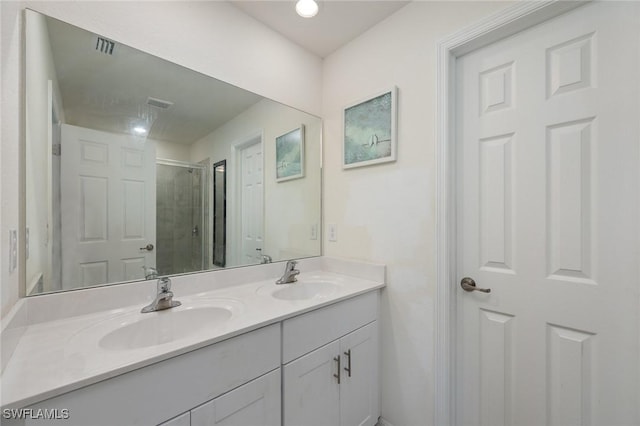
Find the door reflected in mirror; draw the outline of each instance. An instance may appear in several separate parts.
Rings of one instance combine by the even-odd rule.
[[[26,95],[26,235],[28,239],[26,258],[26,295],[146,279],[145,276],[171,275],[321,255],[319,228],[321,187],[320,151],[321,119],[311,115],[58,20],[27,9],[25,77]],[[301,178],[283,181],[277,179],[276,140],[297,128],[305,128],[303,158],[299,159],[305,171]]]
[[[213,257],[213,265],[221,267],[225,267],[226,257],[226,160],[223,160],[213,165]]]

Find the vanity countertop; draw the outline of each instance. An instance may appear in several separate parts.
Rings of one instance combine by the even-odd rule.
[[[334,284],[333,289],[327,294],[300,300],[289,300],[273,297],[273,293],[295,283],[276,286],[273,279],[252,282],[200,293],[182,295],[174,288],[174,299],[182,302],[181,306],[171,310],[185,310],[209,306],[223,306],[233,313],[230,318],[212,327],[202,327],[167,343],[132,349],[105,349],[99,344],[101,337],[137,317],[141,308],[140,304],[29,325],[25,329],[2,375],[2,406],[10,408],[24,407],[85,386],[191,351],[309,311],[383,287],[383,279],[375,281],[321,270],[301,272],[300,281],[309,280],[317,283],[328,282]],[[141,315],[163,315],[162,311]]]

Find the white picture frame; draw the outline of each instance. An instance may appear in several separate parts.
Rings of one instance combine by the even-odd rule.
[[[343,169],[348,169],[396,161],[397,157],[397,86],[377,93],[365,99],[347,105],[343,111],[343,128],[342,157]]]

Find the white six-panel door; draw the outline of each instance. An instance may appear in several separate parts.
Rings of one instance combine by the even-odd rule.
[[[64,289],[144,278],[143,265],[155,266],[155,242],[156,225],[155,146],[149,141],[142,145],[125,136],[68,125],[62,125],[61,179],[62,239],[62,278]],[[148,244],[154,244],[154,250],[141,250]]]
[[[640,4],[600,2],[585,6],[459,58],[457,65],[458,217],[458,283],[464,277],[472,277],[480,288],[490,288],[492,293],[468,292],[457,286],[457,425],[639,425],[639,295],[640,179],[639,168]]]
[[[242,149],[240,153],[241,159],[241,265],[260,263],[263,245],[264,225],[264,208],[263,204],[264,190],[263,179],[264,181],[262,144],[258,142]]]

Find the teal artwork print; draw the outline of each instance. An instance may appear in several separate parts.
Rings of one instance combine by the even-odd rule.
[[[304,174],[304,166],[303,162],[304,150],[303,145],[304,129],[301,125],[301,127],[276,138],[276,181],[282,181],[302,177]]]
[[[344,116],[344,166],[364,162],[368,163],[377,160],[392,159],[393,149],[393,101],[392,92],[390,91],[369,100],[345,109]]]

